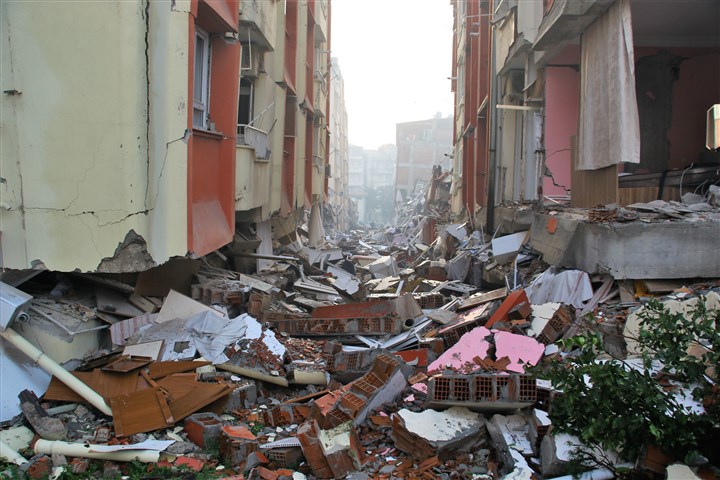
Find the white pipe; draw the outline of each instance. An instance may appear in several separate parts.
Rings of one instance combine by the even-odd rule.
[[[34,361],[38,365],[47,372],[55,376],[70,388],[94,406],[105,415],[112,416],[112,411],[103,398],[103,397],[79,380],[69,372],[16,332],[10,328],[0,331],[0,335],[14,345]]]
[[[50,416],[68,412],[73,411],[79,406],[75,403],[71,403],[67,404],[60,405],[55,407],[47,408],[46,411]]]
[[[607,469],[595,469],[597,470],[586,471],[579,475],[567,475],[559,477],[555,477],[547,480],[611,480],[615,478],[615,474],[611,471]],[[632,468],[634,465],[630,463],[626,463],[615,466],[619,468]]]
[[[72,457],[77,457],[109,460],[118,461],[133,461],[137,460],[146,463],[158,463],[161,452],[156,450],[126,450],[110,452],[92,452],[94,446],[81,443],[75,443],[59,441],[52,441],[40,439],[35,443],[34,450],[35,454],[44,454],[49,455],[60,454]]]
[[[21,465],[27,462],[27,459],[26,459],[6,443],[0,439],[0,458],[5,459],[6,461]]]

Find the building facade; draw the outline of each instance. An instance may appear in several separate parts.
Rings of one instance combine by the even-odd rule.
[[[453,85],[455,104],[453,211],[492,224],[494,205],[511,202],[566,202],[581,207],[652,200],[656,198],[679,199],[679,173],[690,168],[693,189],[713,179],[696,167],[718,165],[718,154],[705,148],[706,113],[720,98],[720,4],[711,0],[699,0],[687,3],[620,0],[546,0],[542,1],[497,0],[492,1],[454,0],[454,22]]]
[[[349,228],[350,203],[348,180],[348,118],[344,94],[344,82],[337,57],[332,57],[331,62],[331,73],[330,80],[331,88],[330,111],[330,145],[329,160],[330,168],[328,194],[328,206],[332,211],[335,230],[343,232]]]
[[[2,3],[3,32],[2,49],[3,90],[2,107],[2,268],[121,272],[145,270],[175,256],[202,256],[233,242],[237,224],[271,222],[273,218],[299,218],[304,210],[326,200],[329,147],[330,5],[328,0],[292,1],[189,0],[176,2],[118,1],[50,5],[27,2]]]
[[[453,141],[452,135],[453,129],[453,117],[442,118],[439,113],[435,118],[419,121],[400,123],[396,125],[396,138],[397,152],[395,182],[396,192],[396,201],[405,201],[421,192],[431,179],[433,166],[439,165],[446,169],[450,167],[451,152]]]

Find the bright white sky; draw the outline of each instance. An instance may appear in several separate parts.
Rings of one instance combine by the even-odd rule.
[[[395,144],[396,123],[428,119],[440,112],[444,117],[453,113],[453,99],[450,82],[452,59],[452,8],[449,0],[332,0],[331,56],[338,58],[340,69],[345,82],[345,100],[348,113],[349,143],[373,150],[384,144]]]

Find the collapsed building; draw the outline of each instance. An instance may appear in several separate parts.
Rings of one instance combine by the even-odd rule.
[[[642,305],[648,298],[661,298],[669,308],[687,311],[700,300],[714,316],[720,312],[719,280],[617,280],[610,275],[548,266],[530,245],[530,234],[485,237],[461,224],[444,225],[432,246],[422,243],[423,222],[407,222],[405,229],[387,228],[371,235],[345,234],[310,248],[303,228],[296,233],[303,249],[286,246],[253,261],[270,263],[252,273],[238,273],[222,250],[198,259],[179,259],[131,276],[6,270],[2,277],[3,341],[2,441],[4,457],[31,478],[67,471],[82,475],[101,459],[105,476],[127,473],[130,464],[151,476],[153,468],[194,469],[221,478],[365,478],[441,478],[457,474],[481,478],[552,478],[566,473],[583,442],[553,423],[553,405],[563,393],[542,377],[543,365],[572,360],[576,354],[563,341],[600,327],[608,352],[630,364],[643,357],[635,340],[643,323]],[[636,466],[647,474],[672,473],[683,464],[668,451],[659,459],[647,452]],[[702,416],[714,404],[694,399],[679,383],[672,389],[691,410]],[[693,475],[712,476],[717,460],[709,453],[704,464],[692,465]],[[619,452],[609,452],[618,468],[634,464]],[[598,470],[595,474],[611,478],[613,471]]]
[[[568,473],[583,442],[554,422],[553,404],[564,395],[534,369],[577,356],[567,340],[597,328],[608,354],[638,368],[642,352],[636,343],[647,299],[658,299],[672,311],[685,312],[699,303],[717,316],[720,270],[716,144],[706,144],[706,110],[718,100],[716,59],[717,3],[700,1],[659,7],[649,14],[645,2],[454,2],[456,46],[453,81],[458,100],[452,168],[435,167],[426,189],[401,205],[396,226],[375,231],[325,234],[320,215],[323,155],[312,151],[323,120],[322,76],[301,76],[292,60],[314,48],[323,52],[325,2],[258,2],[256,11],[243,3],[191,2],[189,9],[151,2],[144,13],[124,4],[123,18],[146,34],[147,76],[159,73],[155,48],[167,47],[156,35],[166,34],[190,52],[203,49],[203,38],[241,71],[237,91],[275,99],[245,119],[235,136],[236,171],[260,184],[270,170],[283,172],[269,191],[238,183],[228,190],[209,188],[219,200],[203,197],[207,181],[193,175],[191,158],[208,158],[194,151],[204,141],[227,141],[213,136],[229,119],[193,115],[164,104],[180,126],[177,136],[132,122],[149,159],[133,167],[147,198],[163,201],[138,210],[88,209],[88,190],[100,188],[93,165],[82,165],[60,200],[33,194],[56,174],[39,169],[31,176],[8,170],[2,218],[21,228],[22,238],[3,232],[2,456],[20,469],[4,466],[8,475],[23,474],[36,478],[68,471],[80,476],[100,467],[107,478],[152,469],[197,470],[222,478],[551,478]],[[626,53],[607,60],[671,72],[665,84],[651,87],[635,68],[638,128],[617,153],[602,150],[613,142],[593,143],[594,155],[615,159],[611,165],[581,169],[589,139],[583,115],[598,108],[591,91],[616,91],[582,83],[590,32],[605,15],[620,17]],[[678,479],[714,477],[720,461],[708,451],[695,464],[649,445],[638,459],[605,450],[606,467],[634,468],[646,475]],[[651,377],[695,415],[707,416],[717,397],[697,399],[658,370]],[[681,123],[693,132],[657,153],[646,150],[660,129],[662,139]],[[263,131],[264,114],[285,106],[284,125]],[[609,110],[605,123],[623,127],[633,113]],[[74,234],[46,242],[61,220],[72,224]],[[19,85],[5,100],[18,103],[37,90]],[[657,32],[673,14],[687,19],[693,32],[676,25]],[[3,4],[3,11],[28,22],[31,15],[16,5]],[[178,68],[191,83],[200,78],[190,60]],[[700,360],[713,345],[698,341],[694,351]],[[639,100],[664,98],[659,113]],[[191,93],[180,86],[172,89],[187,106]],[[613,470],[593,469],[592,478],[612,478]],[[229,181],[222,171],[202,168],[203,174]],[[645,173],[631,172],[636,149]],[[144,113],[158,112],[148,85],[148,104]],[[696,94],[698,107],[692,115],[683,109]],[[169,187],[171,182],[189,185],[187,194]],[[93,160],[106,162],[102,141]],[[691,159],[699,154],[709,166],[696,167]],[[707,377],[714,386],[718,375],[708,365]],[[179,245],[161,248],[164,237]],[[236,161],[249,153],[251,163]],[[226,202],[234,189],[234,207]]]

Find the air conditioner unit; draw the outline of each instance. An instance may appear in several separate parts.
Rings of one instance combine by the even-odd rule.
[[[714,151],[720,149],[720,104],[714,104],[707,112],[706,148]]]

